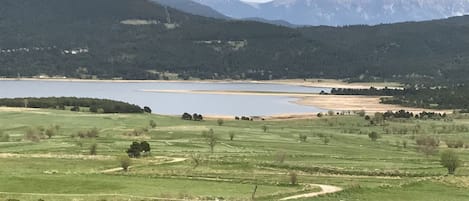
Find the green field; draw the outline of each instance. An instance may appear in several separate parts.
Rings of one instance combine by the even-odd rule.
[[[469,143],[469,117],[453,115],[449,121],[423,120],[392,120],[380,125],[371,125],[362,117],[352,115],[281,121],[246,121],[224,120],[223,126],[218,125],[216,120],[207,120],[199,122],[182,120],[178,117],[143,114],[97,114],[50,110],[31,110],[27,111],[0,109],[0,130],[9,137],[8,141],[0,142],[0,200],[189,200],[250,200],[255,186],[257,186],[255,200],[276,200],[289,196],[322,191],[315,184],[331,185],[343,188],[341,192],[299,200],[356,201],[373,200],[446,201],[469,200],[469,150],[464,148],[455,149],[463,163],[454,176],[446,176],[447,170],[441,166],[439,154],[426,155],[417,149],[416,136],[430,135],[442,140],[438,148],[439,152],[448,149],[444,140],[457,139]],[[129,171],[119,170],[120,164],[117,158],[126,155],[125,151],[133,141],[148,141],[152,149],[150,156],[134,159]],[[25,139],[25,135],[33,128],[42,127],[46,129],[52,125],[58,125],[61,129],[51,138],[43,137],[37,141]],[[212,129],[217,139],[213,153],[201,132]],[[77,132],[96,128],[99,132],[97,138],[79,138]],[[374,131],[381,135],[375,143],[367,135]],[[299,185],[290,185],[292,171],[296,173]],[[97,143],[97,155],[90,156],[90,146]],[[158,125],[154,128],[149,127],[150,119]],[[307,136],[305,143],[300,140],[300,135]],[[229,140],[230,133],[234,134],[234,141]]]

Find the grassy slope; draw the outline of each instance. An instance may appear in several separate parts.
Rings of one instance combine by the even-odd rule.
[[[371,172],[425,173],[435,175],[444,175],[446,171],[439,165],[438,156],[426,157],[415,151],[415,145],[410,134],[385,134],[381,126],[371,127],[359,117],[328,117],[324,119],[263,122],[227,121],[220,127],[213,121],[196,122],[179,120],[179,118],[153,115],[100,115],[85,113],[74,113],[66,111],[44,110],[26,112],[0,111],[0,129],[11,136],[10,142],[0,142],[0,153],[18,153],[21,157],[0,157],[0,180],[9,182],[0,182],[0,198],[15,198],[23,200],[58,200],[78,198],[97,200],[104,198],[111,200],[133,198],[129,195],[148,197],[208,197],[215,196],[243,200],[249,198],[254,185],[260,185],[257,194],[260,200],[269,200],[301,191],[301,187],[288,187],[288,167],[295,169],[318,167],[329,169],[358,172],[359,176],[322,174],[298,172],[300,183],[316,183],[337,185],[346,188],[346,192],[320,198],[324,200],[387,200],[457,200],[469,194],[460,189],[462,183],[452,184],[451,179],[443,180],[436,178],[417,183],[418,178],[398,178],[365,176]],[[201,164],[194,170],[191,160],[174,164],[156,165],[153,157],[133,161],[135,167],[128,173],[121,172],[101,174],[101,170],[118,167],[118,162],[112,156],[121,156],[133,140],[146,140],[151,143],[153,156],[170,156],[188,158],[196,154],[200,156]],[[418,134],[431,134],[436,130],[448,129],[454,125],[468,126],[469,120],[461,119],[452,122],[424,121],[390,122],[386,129],[411,128],[419,127]],[[51,124],[61,125],[60,134],[50,139],[45,139],[38,143],[23,141],[23,135],[29,126],[46,126]],[[201,132],[213,128],[220,139],[214,154],[210,154],[207,144],[201,137]],[[82,140],[71,138],[70,134],[95,127],[101,130],[97,140]],[[122,133],[147,126],[150,119],[155,120],[159,126],[140,136],[130,137]],[[87,155],[89,146],[94,142],[98,143],[98,157],[88,160],[67,158],[79,154]],[[469,141],[469,137],[463,132],[449,131],[438,134],[442,139],[448,136],[457,136]],[[366,135],[371,131],[381,133],[383,137],[376,142],[371,142]],[[469,176],[469,168],[465,166],[458,170],[458,176]],[[319,136],[329,136],[332,140],[328,145],[324,144]],[[468,162],[467,150],[458,150],[463,160]],[[298,139],[299,134],[308,135],[308,141],[300,143]],[[285,162],[280,165],[277,159],[282,153],[286,154]],[[229,132],[235,132],[235,141],[228,141]],[[396,145],[404,140],[408,142],[407,149]],[[264,124],[269,128],[265,133],[261,128]],[[442,188],[446,193],[433,193]],[[50,154],[48,158],[36,154]],[[114,197],[107,194],[124,194]],[[457,178],[467,182],[466,177]]]

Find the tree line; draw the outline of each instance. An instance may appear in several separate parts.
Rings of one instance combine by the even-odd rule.
[[[28,97],[30,98],[4,98],[0,99],[0,106],[13,107],[37,108],[52,109],[59,109],[64,110],[70,106],[72,111],[80,111],[80,107],[90,108],[89,109],[90,112],[99,113],[143,113],[144,111],[141,107],[136,105],[124,102],[106,99],[87,98],[67,97],[58,97],[36,98]]]
[[[432,109],[450,109],[459,110],[463,113],[469,113],[469,89],[464,83],[455,84],[447,83],[440,86],[426,85],[407,87],[403,89],[391,88],[386,87],[382,89],[371,87],[367,89],[333,88],[330,93],[333,95],[354,95],[377,96],[385,96],[381,98],[381,103],[386,104],[392,104],[410,107],[414,107]],[[327,95],[323,90],[320,94]]]
[[[390,88],[386,87],[382,89],[380,89],[373,87],[368,88],[370,89],[360,89],[340,88],[333,88],[330,93],[330,94],[335,95],[358,95],[377,96],[392,96],[401,95],[406,93],[406,89]],[[328,94],[323,91],[322,90],[321,94]]]

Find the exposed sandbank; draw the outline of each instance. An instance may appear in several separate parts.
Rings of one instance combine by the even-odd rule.
[[[398,106],[400,105],[380,104],[380,96],[369,96],[347,95],[324,95],[309,93],[272,92],[244,91],[232,91],[220,90],[222,91],[210,90],[141,90],[146,92],[163,93],[180,93],[226,95],[241,95],[264,96],[283,96],[287,97],[298,98],[298,100],[292,102],[293,103],[306,106],[312,106],[323,110],[342,111],[356,111],[363,110],[369,113],[404,110],[414,112],[420,112],[424,111],[444,113],[451,113],[451,110],[437,110],[417,108]],[[273,115],[279,118],[287,118],[293,116],[300,117],[305,115],[310,116],[315,114],[282,114],[280,115]]]

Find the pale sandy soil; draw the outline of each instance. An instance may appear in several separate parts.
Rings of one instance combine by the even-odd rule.
[[[364,110],[368,113],[392,111],[404,110],[414,112],[430,111],[444,113],[450,113],[453,111],[447,110],[432,110],[426,109],[405,107],[397,105],[380,104],[380,96],[364,96],[342,95],[325,95],[306,93],[294,93],[272,92],[241,91],[217,91],[195,90],[141,90],[146,92],[163,93],[181,93],[204,94],[234,95],[272,96],[284,96],[298,98],[294,103],[306,106],[311,106],[325,110],[340,111],[355,111]],[[306,117],[311,118],[311,116],[316,114],[281,114],[272,116],[269,118],[278,119],[300,118],[304,118]],[[218,116],[218,118],[231,118],[224,116]]]
[[[40,109],[30,108],[24,108],[8,107],[4,107],[0,106],[0,112],[27,112],[39,114],[49,114],[51,113]]]
[[[414,112],[419,112],[426,111],[431,112],[450,113],[453,111],[447,110],[433,110],[418,108],[403,107],[398,105],[380,104],[380,97],[376,96],[349,96],[327,95],[313,95],[311,96],[303,97],[295,102],[295,103],[307,106],[312,106],[323,109],[327,110],[340,111],[353,111],[364,110],[368,113],[380,112],[404,110]]]
[[[309,198],[316,197],[322,195],[334,193],[344,190],[341,188],[336,186],[317,184],[311,184],[309,185],[313,187],[317,187],[321,188],[321,191],[317,192],[303,194],[287,197],[280,199],[281,201],[286,200],[291,200],[303,198]]]

